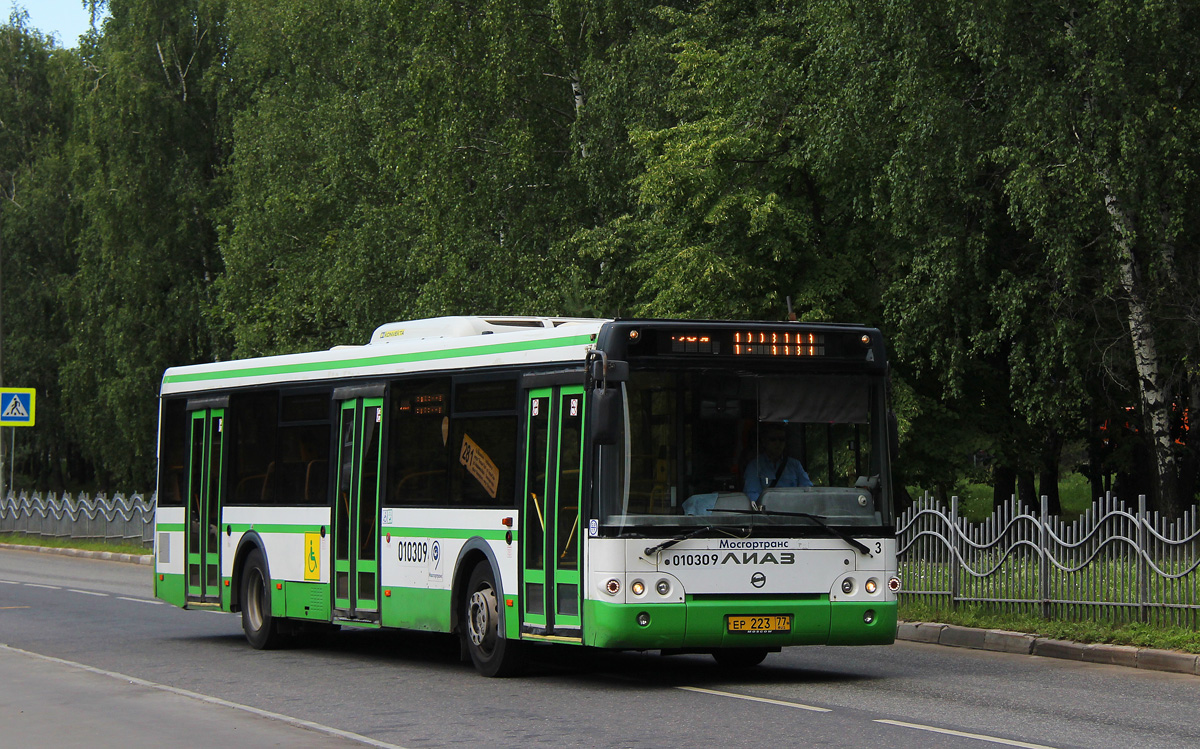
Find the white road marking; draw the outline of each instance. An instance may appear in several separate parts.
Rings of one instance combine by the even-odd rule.
[[[80,663],[52,657],[0,644],[1,649],[39,659],[61,664],[127,682],[176,694],[208,703],[236,709],[263,717],[284,722],[291,725],[303,727],[330,735],[355,741],[382,749],[405,749],[400,746],[388,743],[350,732],[313,722],[307,721],[214,697],[118,673],[97,668]]]
[[[161,605],[164,603],[162,601],[143,599],[130,597],[118,596],[117,599],[135,602],[156,605]]]
[[[68,589],[67,588],[68,592],[73,592],[88,595],[102,597],[108,597],[109,594],[98,592],[75,589]]]
[[[24,583],[25,586],[39,588],[57,590],[63,589],[59,586],[57,586],[40,584],[28,583]]]
[[[678,689],[700,693],[764,703],[816,712],[832,712],[829,709],[807,705],[800,703],[791,702],[767,698],[756,697],[752,696],[688,686],[679,686]]]
[[[14,581],[4,580],[0,580],[0,584],[5,584],[18,585],[21,583]]]
[[[991,736],[929,726],[892,720],[878,719],[873,722],[925,731],[995,743],[1027,749],[1054,749],[1045,745],[1000,738]]]

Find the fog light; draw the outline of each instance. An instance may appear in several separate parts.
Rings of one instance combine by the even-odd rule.
[[[876,593],[878,588],[878,582],[874,579],[870,579],[865,583],[864,587],[867,593],[872,595]]]
[[[901,588],[901,580],[897,577],[891,577],[888,582],[888,588],[893,592],[898,592]]]
[[[849,595],[853,592],[854,588],[854,581],[849,578],[843,580],[841,585],[841,589],[844,594]]]
[[[637,615],[637,622],[639,626],[644,627],[648,626],[650,622],[650,615],[646,612],[642,612]]]
[[[867,609],[864,613],[863,618],[864,624],[871,625],[875,619],[876,615],[874,610]]]
[[[666,596],[670,593],[671,587],[669,581],[665,579],[660,579],[656,585],[656,590],[660,596]]]
[[[639,580],[632,583],[631,588],[632,593],[637,596],[643,595],[645,591],[645,587],[643,582]]]
[[[609,579],[605,585],[605,591],[610,595],[616,596],[619,593],[621,586],[619,579]]]

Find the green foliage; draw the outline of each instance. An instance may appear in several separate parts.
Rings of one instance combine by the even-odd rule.
[[[923,604],[901,602],[899,614],[901,619],[907,621],[930,621],[969,627],[1020,632],[1056,639],[1085,643],[1103,643],[1200,653],[1200,632],[1178,627],[1153,626],[1140,623],[1113,624],[1097,621],[1074,622],[1043,619],[1035,615],[1007,613],[980,606],[963,606],[953,610],[937,609]]]
[[[39,429],[23,453],[30,473],[53,480],[148,483],[153,467],[154,395],[163,367],[216,358],[273,354],[362,341],[382,321],[446,314],[526,313],[782,319],[790,299],[800,319],[853,320],[881,326],[893,347],[893,385],[902,438],[901,481],[956,492],[976,454],[1025,479],[1058,468],[1063,443],[1087,444],[1086,471],[1157,483],[1166,500],[1189,499],[1200,463],[1195,447],[1166,433],[1184,404],[1199,408],[1198,187],[1200,11],[1188,3],[966,3],[722,0],[494,0],[456,3],[349,0],[111,0],[109,20],[75,50],[59,50],[15,16],[0,31],[0,167],[5,381],[39,387]],[[1106,420],[1131,428],[1098,431]]]
[[[75,268],[71,247],[79,228],[78,213],[70,202],[70,163],[66,150],[74,113],[73,82],[80,71],[77,58],[53,47],[49,40],[24,25],[24,18],[14,13],[8,26],[0,26],[0,77],[8,84],[0,87],[0,276],[3,282],[0,311],[3,317],[2,369],[0,379],[5,385],[36,388],[38,395],[38,428],[22,431],[18,447],[22,465],[29,465],[38,481],[61,487],[64,471],[78,470],[71,451],[72,435],[65,424],[61,407],[62,389],[57,374],[62,357],[61,344],[69,330],[59,299],[59,290]],[[11,456],[12,441],[6,433],[4,455]]]
[[[78,549],[88,551],[94,551],[133,554],[144,556],[152,554],[153,550],[132,543],[95,541],[53,537],[46,537],[16,533],[17,534],[0,534],[0,544],[11,544],[21,546],[30,546],[63,549]]]
[[[84,72],[77,81],[77,112],[70,147],[82,226],[75,240],[78,268],[60,291],[70,322],[61,373],[65,414],[85,455],[96,465],[101,483],[148,485],[154,473],[157,386],[165,366],[209,359],[216,353],[213,333],[205,323],[215,278],[223,271],[211,215],[223,200],[213,181],[221,160],[221,120],[217,105],[217,87],[222,83],[224,3],[220,0],[196,0],[184,3],[149,0],[113,0],[103,34],[82,50]]]

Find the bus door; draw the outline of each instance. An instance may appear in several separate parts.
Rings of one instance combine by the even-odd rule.
[[[220,603],[220,533],[222,492],[225,456],[224,443],[225,412],[223,408],[209,408],[192,411],[188,420],[187,513],[188,528],[186,533],[187,601],[197,603]]]
[[[584,389],[578,385],[531,390],[527,398],[525,488],[521,527],[523,587],[521,597],[523,632],[577,639],[581,635],[580,538],[581,461],[583,429]]]
[[[372,622],[379,620],[379,538],[383,398],[358,398],[342,401],[340,408],[338,457],[333,530],[334,564],[333,577],[334,617]]]

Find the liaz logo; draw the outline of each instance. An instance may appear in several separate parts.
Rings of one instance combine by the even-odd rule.
[[[719,552],[701,553],[682,553],[666,555],[662,558],[662,566],[706,566],[729,565],[753,565],[776,564],[790,565],[795,563],[795,552],[789,552],[745,552],[737,553],[730,551],[723,554]]]

